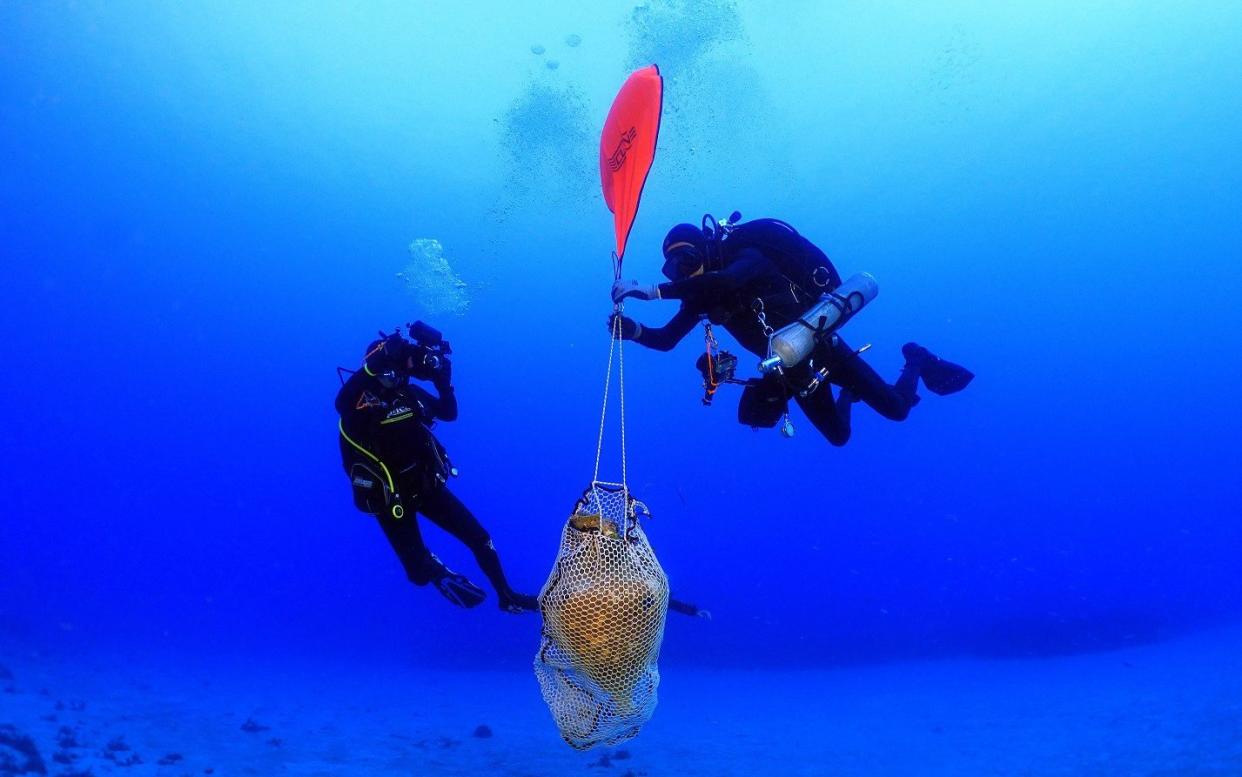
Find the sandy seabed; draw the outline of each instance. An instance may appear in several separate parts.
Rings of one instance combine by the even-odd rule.
[[[807,671],[714,671],[665,665],[657,714],[638,738],[618,747],[576,753],[559,739],[531,672],[420,672],[415,669],[286,662],[216,662],[185,657],[128,661],[116,656],[73,662],[11,647],[0,649],[0,687],[0,769],[26,766],[21,748],[33,745],[48,774],[199,775],[591,775],[598,777],[705,775],[1242,775],[1242,631],[1229,629],[1116,652],[1037,660],[963,660]]]

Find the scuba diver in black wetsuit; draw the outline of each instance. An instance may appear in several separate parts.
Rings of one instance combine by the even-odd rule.
[[[463,575],[448,569],[424,544],[415,512],[419,512],[467,546],[496,591],[501,609],[515,613],[538,610],[536,597],[517,593],[508,584],[489,534],[469,510],[447,487],[447,479],[457,473],[431,429],[436,420],[454,421],[459,411],[451,379],[450,347],[439,332],[419,321],[409,327],[412,344],[396,332],[370,344],[362,368],[345,380],[334,402],[340,417],[340,447],[344,468],[351,479],[356,507],[375,516],[413,584],[421,586],[431,583],[453,604],[471,608],[482,602],[486,594]],[[439,396],[409,382],[411,377],[432,382]]]
[[[802,361],[746,382],[732,379],[736,358],[723,351],[715,358],[710,324],[721,325],[746,349],[762,358],[771,356],[770,335],[799,319],[809,329],[816,328],[803,319],[811,308],[842,285],[841,278],[825,254],[786,223],[767,218],[738,224],[738,213],[719,224],[706,215],[702,227],[681,223],[670,230],[663,243],[664,273],[669,282],[649,286],[619,279],[612,289],[612,301],[670,299],[681,301],[681,308],[664,327],[650,328],[614,312],[608,326],[620,337],[660,351],[669,351],[704,319],[709,352],[698,361],[708,390],[703,403],[709,404],[719,382],[746,383],[738,409],[739,422],[755,427],[771,427],[785,415],[784,433],[793,434],[787,416],[788,399],[794,398],[814,425],[832,445],[843,446],[851,437],[851,405],[860,399],[889,420],[903,421],[919,399],[917,391],[919,380],[933,393],[944,395],[962,390],[974,376],[969,370],[936,357],[915,342],[902,347],[906,362],[895,384],[888,384],[834,331],[816,332],[814,347]],[[841,387],[836,399],[824,381]],[[843,323],[854,311],[840,307]]]

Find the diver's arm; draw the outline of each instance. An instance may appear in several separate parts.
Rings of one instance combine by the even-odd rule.
[[[428,410],[433,417],[437,419],[450,422],[456,420],[458,416],[458,405],[454,389],[449,381],[436,381],[434,384],[439,396],[435,395],[418,385],[410,384],[407,388]]]
[[[665,352],[672,350],[696,325],[699,320],[699,315],[683,306],[665,326],[656,328],[640,327],[634,341],[646,347]]]
[[[771,265],[761,253],[752,249],[746,249],[739,253],[737,257],[723,270],[709,272],[680,280],[658,284],[659,299],[674,299],[678,300],[714,297],[730,293],[771,269]]]
[[[437,382],[435,386],[439,395],[438,408],[435,415],[442,420],[451,422],[457,420],[459,410],[454,388],[449,382]]]

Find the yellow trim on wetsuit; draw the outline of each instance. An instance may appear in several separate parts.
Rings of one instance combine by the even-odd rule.
[[[412,411],[392,418],[387,418],[380,422],[383,425],[398,422],[413,417],[414,413]]]
[[[346,433],[343,428],[343,419],[338,421],[338,427],[341,435],[351,446],[365,455],[381,467],[387,480],[390,492],[394,494],[397,493],[393,479],[386,465],[377,457],[351,439]]]

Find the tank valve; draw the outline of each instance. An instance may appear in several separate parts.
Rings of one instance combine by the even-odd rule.
[[[759,371],[763,374],[769,374],[780,369],[783,361],[779,355],[772,355],[762,360],[759,365]]]

